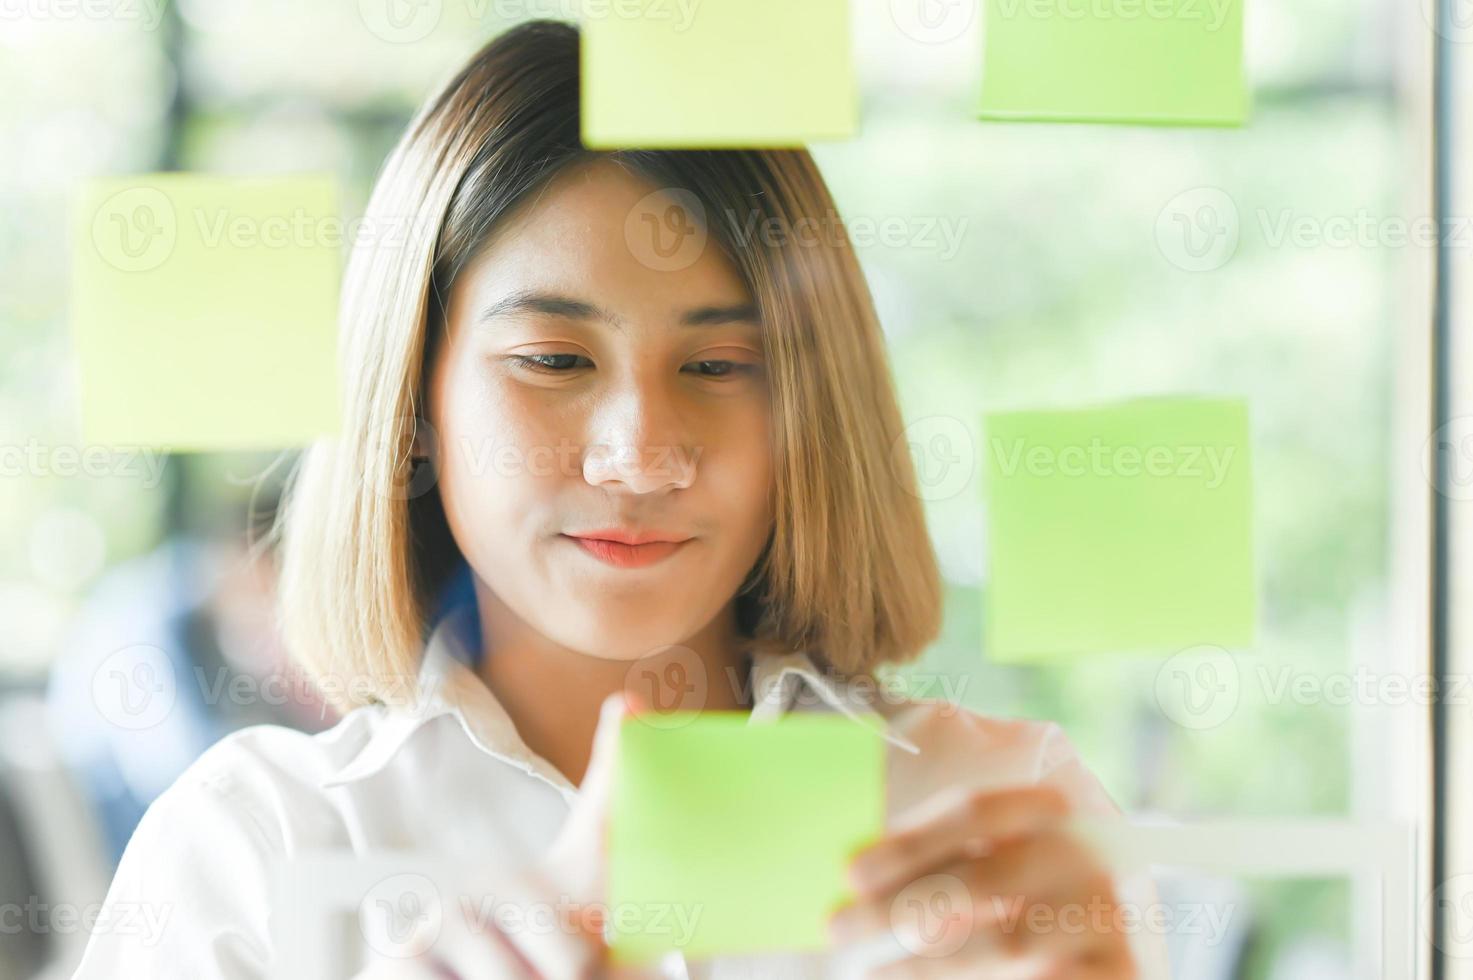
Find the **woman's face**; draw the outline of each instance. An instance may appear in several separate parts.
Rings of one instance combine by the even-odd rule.
[[[579,653],[630,661],[693,636],[726,608],[762,551],[773,521],[770,410],[760,329],[750,296],[735,269],[715,245],[675,272],[636,255],[641,211],[663,220],[668,204],[653,186],[604,160],[569,170],[508,221],[454,283],[446,308],[449,333],[431,369],[430,420],[439,439],[439,487],[454,537],[491,599],[544,636]],[[653,542],[630,546],[605,539]]]

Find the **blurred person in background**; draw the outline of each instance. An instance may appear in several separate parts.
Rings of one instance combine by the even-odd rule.
[[[148,805],[209,747],[227,733],[255,723],[277,723],[308,731],[320,730],[337,717],[286,658],[275,621],[276,556],[267,539],[255,543],[239,500],[193,500],[193,515],[152,551],[114,566],[95,583],[51,671],[47,693],[49,729],[58,751],[96,815],[106,855],[115,864]],[[251,507],[269,516],[275,509],[275,492]]]

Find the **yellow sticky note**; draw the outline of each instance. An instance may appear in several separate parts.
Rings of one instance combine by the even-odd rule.
[[[83,185],[76,203],[71,316],[79,380],[83,436],[89,443],[157,446],[171,451],[254,450],[296,446],[337,430],[336,318],[343,237],[335,181],[328,175],[244,178],[171,173],[97,179]]]
[[[674,949],[694,958],[764,950],[820,948],[828,944],[827,922],[831,913],[854,897],[846,881],[850,854],[882,835],[884,824],[884,740],[867,727],[841,714],[792,713],[776,721],[752,724],[742,712],[672,712],[661,715],[658,726],[630,717],[622,725],[609,823],[608,890],[611,953],[616,963],[647,963]]]
[[[797,147],[811,141],[848,138],[857,130],[858,100],[852,63],[848,0],[629,0],[586,9],[582,23],[582,141],[592,149]]]
[[[1249,99],[1243,64],[1243,0],[985,0],[985,48],[980,117],[998,120],[1066,121],[1190,125],[1239,125],[1247,116]]]
[[[985,647],[991,660],[1025,662],[1099,652],[1172,652],[1196,645],[1249,646],[1256,636],[1257,594],[1253,545],[1248,410],[1241,400],[1204,398],[1149,398],[1090,409],[999,413],[985,419],[989,565],[985,607]]]

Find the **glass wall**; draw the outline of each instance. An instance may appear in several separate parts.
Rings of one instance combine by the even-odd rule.
[[[974,123],[980,65],[977,17],[952,38],[909,34],[886,2],[853,5],[863,91],[862,133],[854,141],[814,146],[881,310],[948,593],[944,635],[906,674],[919,693],[953,696],[977,711],[1058,721],[1128,814],[1167,821],[1237,818],[1417,823],[1427,788],[1420,734],[1426,707],[1384,685],[1425,671],[1418,646],[1419,441],[1414,435],[1425,387],[1427,162],[1428,7],[1413,0],[1269,0],[1247,6],[1254,116],[1243,130]],[[336,172],[346,183],[348,213],[359,212],[379,164],[424,94],[488,37],[525,16],[576,16],[572,2],[436,3],[437,17],[416,20],[391,3],[183,0],[176,4],[14,5],[0,22],[0,274],[0,620],[0,665],[10,745],[17,794],[73,799],[33,774],[44,768],[77,779],[77,825],[99,827],[91,858],[35,874],[78,901],[103,886],[132,820],[193,754],[233,727],[264,719],[316,730],[334,719],[322,706],[205,700],[162,744],[129,743],[151,764],[121,767],[103,735],[77,731],[65,714],[91,633],[127,616],[188,646],[204,581],[228,597],[211,600],[207,656],[249,678],[283,669],[269,616],[270,561],[239,562],[291,458],[275,455],[94,455],[79,440],[68,328],[69,203],[78,181],[92,175],[176,169],[228,173]],[[1164,394],[1243,396],[1251,407],[1255,522],[1262,609],[1257,645],[1227,652],[1231,672],[1207,716],[1182,710],[1203,650],[1171,656],[1098,656],[1038,667],[996,664],[982,641],[987,562],[983,413]],[[1209,937],[1181,928],[1170,937],[1183,976],[1275,980],[1367,976],[1366,925],[1379,922],[1369,896],[1342,874],[1284,880],[1216,875],[1177,878],[1162,890],[1168,904],[1229,909],[1231,924]],[[74,953],[77,936],[49,935],[9,963],[20,977]]]

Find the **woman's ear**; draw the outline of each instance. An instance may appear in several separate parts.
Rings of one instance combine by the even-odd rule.
[[[411,448],[411,459],[417,460],[425,460],[431,458],[434,449],[432,428],[426,420],[417,418]]]

